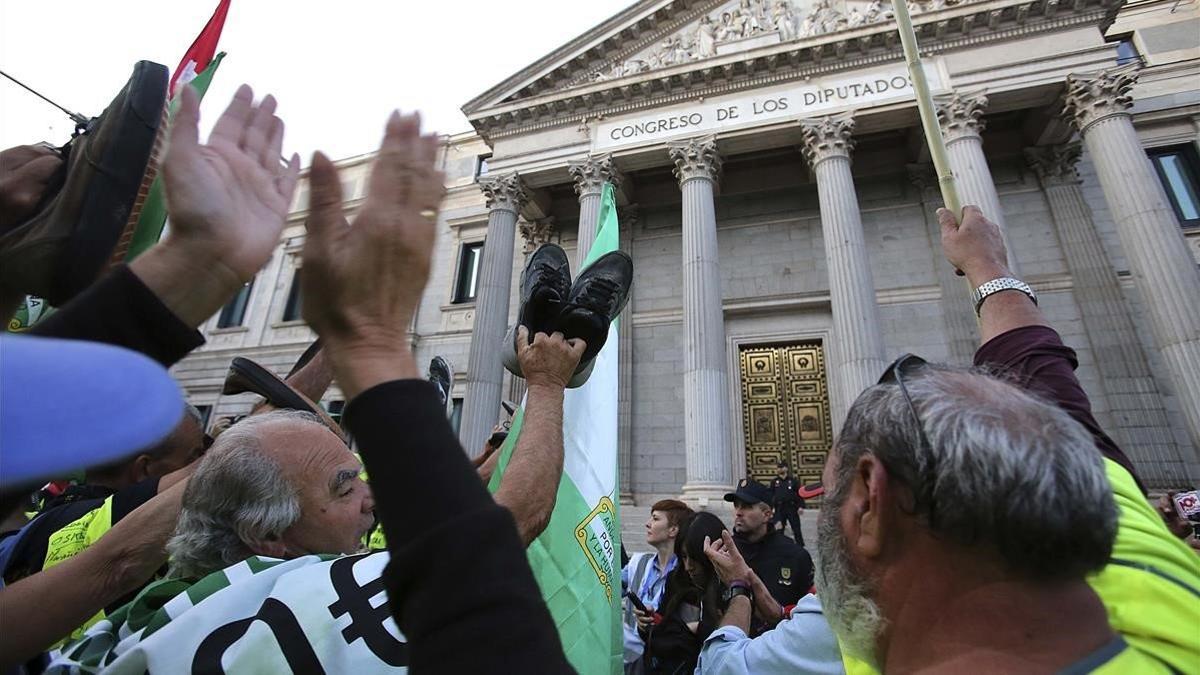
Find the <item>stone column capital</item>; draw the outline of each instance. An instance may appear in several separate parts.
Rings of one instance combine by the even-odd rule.
[[[855,124],[852,111],[840,114],[812,119],[805,119],[800,121],[803,142],[802,151],[809,164],[814,167],[826,159],[837,157],[849,158],[854,146],[853,133]]]
[[[1028,165],[1035,173],[1044,187],[1071,184],[1078,184],[1080,180],[1077,170],[1077,165],[1082,150],[1080,142],[1071,142],[1060,145],[1031,147],[1023,150]]]
[[[512,173],[490,175],[480,179],[479,186],[485,197],[488,211],[503,210],[519,213],[528,200],[528,193],[518,174]]]
[[[1118,115],[1127,115],[1132,103],[1131,89],[1137,81],[1139,65],[1129,64],[1124,66],[1103,70],[1096,73],[1067,75],[1066,90],[1063,97],[1063,117],[1073,124],[1082,134],[1094,123],[1103,119]]]
[[[692,179],[705,179],[715,183],[718,179],[723,161],[716,147],[715,136],[711,135],[679,141],[672,141],[667,144],[669,154],[675,165],[674,174],[681,184]]]
[[[988,104],[988,99],[982,91],[976,92],[958,92],[934,97],[937,115],[945,141],[948,143],[965,138],[979,138],[986,125],[983,116]]]
[[[518,221],[518,230],[523,240],[523,252],[527,254],[532,252],[542,245],[550,242],[554,229],[554,219],[551,215],[544,218],[529,220],[523,218]]]
[[[581,160],[573,160],[568,163],[568,171],[574,182],[574,187],[577,195],[582,196],[589,194],[600,194],[605,182],[613,183],[614,187],[619,187],[624,177],[612,159],[611,153],[589,155]]]

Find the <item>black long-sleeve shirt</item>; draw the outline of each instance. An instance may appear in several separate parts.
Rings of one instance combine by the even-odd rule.
[[[125,265],[119,265],[60,309],[39,322],[29,331],[31,335],[98,342],[127,348],[142,353],[168,368],[205,342],[200,332],[185,324]]]
[[[392,558],[384,577],[392,614],[409,642],[410,666],[414,672],[485,672],[574,673],[566,659],[556,629],[530,569],[511,513],[494,502],[463,452],[431,384],[422,380],[396,380],[373,387],[352,400],[345,413],[346,424],[356,439],[372,485],[377,514],[383,526]]]

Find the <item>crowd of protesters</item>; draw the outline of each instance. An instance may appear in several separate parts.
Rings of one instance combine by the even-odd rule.
[[[628,293],[633,266],[622,253],[570,280],[554,246],[534,254],[522,280],[520,320],[503,347],[529,390],[521,430],[498,491],[484,488],[499,455],[469,461],[446,419],[445,386],[422,378],[406,334],[429,274],[444,178],[435,168],[438,137],[422,133],[418,115],[390,115],[362,206],[347,223],[337,169],[321,152],[312,157],[310,206],[303,252],[303,316],[320,338],[286,378],[235,361],[229,385],[264,396],[252,414],[210,436],[164,371],[204,342],[197,329],[267,262],[282,233],[299,173],[299,157],[280,163],[284,129],[273,98],[240,88],[204,143],[198,137],[198,97],[184,89],[160,165],[171,221],[170,233],[141,256],[80,279],[80,256],[108,260],[115,246],[151,160],[150,147],[122,186],[91,168],[82,155],[124,161],[122,129],[139,88],[130,86],[66,153],[28,146],[2,153],[3,246],[23,247],[45,270],[0,273],[5,312],[22,293],[41,293],[62,306],[25,335],[3,337],[3,512],[0,670],[146,671],[152,642],[215,628],[195,610],[221,584],[249,576],[284,587],[318,565],[332,570],[321,586],[294,583],[298,593],[339,598],[303,629],[362,641],[386,664],[434,672],[571,672],[571,667],[524,552],[549,524],[563,468],[563,392],[581,382]],[[644,541],[653,551],[633,556],[622,571],[626,673],[955,672],[1197,672],[1200,668],[1200,560],[1173,511],[1152,508],[1126,455],[1098,426],[1074,372],[1075,358],[1026,291],[1013,287],[986,296],[978,307],[982,341],[972,370],[901,357],[854,402],[826,463],[814,556],[804,547],[799,486],[783,463],[770,486],[747,478],[730,493],[732,524],[673,499],[652,505]],[[938,212],[945,258],[976,287],[1011,275],[999,230],[976,207]],[[256,670],[253,650],[227,651],[259,619],[279,637],[290,628],[264,604],[225,627],[234,632],[198,649],[192,672]],[[338,583],[344,567],[354,588],[381,592],[404,641],[337,623],[354,611]],[[47,498],[27,524],[20,512],[33,488],[79,470],[84,478]],[[335,378],[348,401],[342,430],[314,403]],[[316,651],[288,652],[292,671],[321,665]],[[101,214],[95,182],[129,202]],[[358,557],[378,521],[386,554]]]

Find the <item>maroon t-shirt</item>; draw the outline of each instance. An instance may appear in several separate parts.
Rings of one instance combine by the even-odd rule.
[[[1063,408],[1090,432],[1102,454],[1127,469],[1145,494],[1145,487],[1132,463],[1125,454],[1100,427],[1092,414],[1089,401],[1074,372],[1078,364],[1075,351],[1064,344],[1056,331],[1046,326],[1027,326],[1011,330],[995,337],[980,347],[975,354],[975,365],[986,368],[995,375],[1012,381]]]

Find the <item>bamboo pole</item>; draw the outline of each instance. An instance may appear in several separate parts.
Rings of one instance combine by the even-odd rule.
[[[909,74],[914,87],[919,112],[926,141],[937,176],[940,190],[945,207],[961,219],[962,206],[957,190],[953,173],[950,167],[945,143],[920,57],[919,50],[910,15],[905,0],[893,0],[894,12]]]

